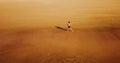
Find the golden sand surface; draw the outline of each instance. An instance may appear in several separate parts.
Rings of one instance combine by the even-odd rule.
[[[118,0],[33,0],[0,0],[0,63],[120,63],[120,1]],[[68,31],[64,31],[67,29],[67,23],[70,19],[71,23],[71,24],[73,31],[73,32]]]
[[[118,29],[110,29],[106,30],[102,29],[75,29],[75,31],[74,32],[66,31],[56,28],[40,28],[38,29],[30,29],[15,31],[17,30],[1,30],[0,35],[0,63],[115,63],[113,62],[118,63],[120,62],[120,47],[119,49],[120,41],[120,30]]]

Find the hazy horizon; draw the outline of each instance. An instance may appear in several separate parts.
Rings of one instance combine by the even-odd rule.
[[[66,26],[67,21],[70,20],[72,22],[72,26],[75,28],[88,27],[102,27],[106,26],[108,27],[112,25],[117,26],[120,24],[120,5],[120,1],[118,0],[85,0],[79,1],[81,0],[33,0],[35,1],[29,0],[1,0],[0,3],[0,23],[1,27],[0,28],[7,28],[24,27],[51,27],[57,25],[62,26]]]

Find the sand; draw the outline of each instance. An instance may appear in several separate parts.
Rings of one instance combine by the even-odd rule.
[[[17,30],[1,30],[0,37],[0,63],[119,63],[120,61],[120,47],[119,49],[120,41],[120,34],[119,36],[120,30],[118,29],[105,29],[107,30],[99,29],[74,29],[74,32],[66,31],[54,27],[52,28],[34,28],[23,30],[15,31]]]
[[[0,0],[0,63],[120,63],[120,1],[118,0],[88,0]],[[70,19],[71,25],[74,32],[66,31],[65,31],[67,23]]]

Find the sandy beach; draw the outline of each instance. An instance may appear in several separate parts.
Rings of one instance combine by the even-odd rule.
[[[57,0],[50,0],[52,1],[46,0],[37,0],[33,1],[29,0],[1,0],[0,3],[0,63],[120,63],[120,14],[120,10],[119,5],[120,7],[120,1],[116,0],[115,1],[109,0],[104,0],[98,1],[99,0],[92,1],[88,0],[84,1],[74,0],[68,0],[70,1],[64,0],[59,1]],[[67,23],[70,19],[71,25],[74,32],[66,31],[63,29],[67,29]]]

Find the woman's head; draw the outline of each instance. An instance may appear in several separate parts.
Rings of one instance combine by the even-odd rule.
[[[67,22],[70,23],[70,21]]]

